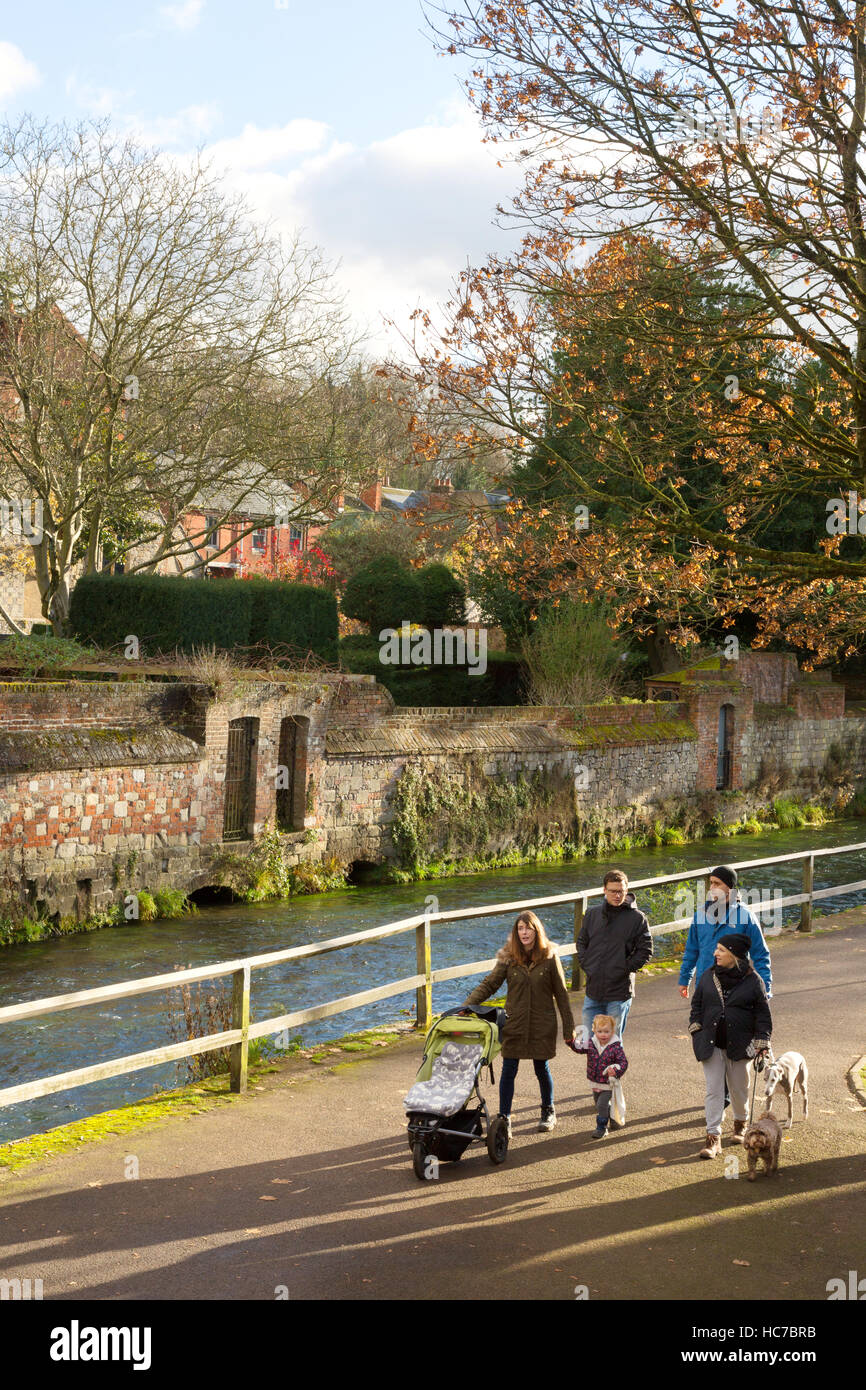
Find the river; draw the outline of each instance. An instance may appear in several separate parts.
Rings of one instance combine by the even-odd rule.
[[[435,894],[440,910],[541,897],[598,885],[610,862],[586,858],[572,863],[523,867],[404,886],[364,887],[272,904],[207,907],[180,921],[139,923],[0,950],[0,998],[4,1005],[171,971],[176,966],[197,966],[344,935],[424,912],[426,896]],[[20,1022],[0,1025],[0,1087],[10,1085],[171,1042],[164,992]],[[305,1007],[415,973],[414,932],[399,937],[252,972],[252,1021]],[[863,822],[852,820],[814,828],[704,841],[683,846],[635,849],[614,861],[635,880],[717,863],[742,861],[866,840]],[[177,1082],[174,1063],[0,1109],[0,1142],[29,1135],[143,1097]],[[482,917],[433,927],[433,968],[492,956],[507,934],[512,918]],[[388,999],[301,1029],[304,1043],[317,1042],[396,1018],[414,1007],[414,996]],[[795,863],[750,871],[741,876],[742,888],[789,895],[801,891],[801,865]],[[866,851],[852,855],[823,857],[816,862],[815,888],[866,879]],[[551,938],[563,944],[572,941],[572,907],[565,904],[540,913]],[[476,980],[463,979],[434,986],[434,1005],[438,1011],[462,1001]],[[669,892],[665,901],[638,892],[638,902],[656,922],[676,916]],[[866,891],[833,899],[820,906],[833,912],[866,900]],[[786,924],[797,918],[799,908],[785,911]]]

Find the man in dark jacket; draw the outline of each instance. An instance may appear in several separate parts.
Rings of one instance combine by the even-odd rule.
[[[596,1014],[608,1014],[616,1019],[618,1035],[622,1038],[634,992],[634,975],[653,955],[653,946],[647,917],[636,907],[634,895],[628,891],[628,878],[622,870],[609,870],[604,877],[604,902],[586,912],[577,943],[578,963],[587,976],[582,1016],[586,1039],[592,1037],[592,1021]]]

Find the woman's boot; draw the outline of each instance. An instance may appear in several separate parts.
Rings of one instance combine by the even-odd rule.
[[[699,1156],[704,1159],[711,1159],[721,1155],[722,1150],[721,1141],[721,1136],[713,1134],[707,1133],[705,1147],[700,1151]]]

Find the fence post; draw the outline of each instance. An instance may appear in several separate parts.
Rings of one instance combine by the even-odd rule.
[[[574,909],[574,941],[576,946],[583,923],[583,918],[586,905],[586,898],[582,897],[575,900]],[[576,992],[582,987],[582,974],[576,952],[572,958],[571,992]]]
[[[813,901],[812,897],[814,885],[814,854],[803,860],[803,881],[802,892],[809,895],[808,900],[801,905],[801,915],[798,930],[804,932],[810,932],[812,928],[812,907]]]
[[[247,1090],[248,1070],[248,1037],[250,1002],[250,967],[247,965],[233,974],[232,1003],[232,1030],[241,1029],[243,1033],[242,1041],[230,1047],[230,1091],[234,1093],[243,1093]]]
[[[431,942],[431,927],[429,913],[425,915],[423,923],[416,928],[416,973],[425,975],[425,984],[416,990],[416,1028],[425,1032],[429,1029],[432,1018]]]

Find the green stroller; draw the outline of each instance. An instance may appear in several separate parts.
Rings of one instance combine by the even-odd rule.
[[[493,1063],[501,1050],[499,1034],[505,1015],[504,1010],[484,1007],[443,1014],[433,1025],[425,1038],[424,1056],[415,1082],[403,1101],[408,1115],[408,1140],[417,1179],[436,1177],[439,1161],[457,1162],[469,1146],[486,1140],[489,1158],[495,1165],[505,1162],[509,1144],[507,1122],[500,1115],[491,1119],[480,1089],[481,1072],[488,1067],[491,1082],[495,1082]]]

